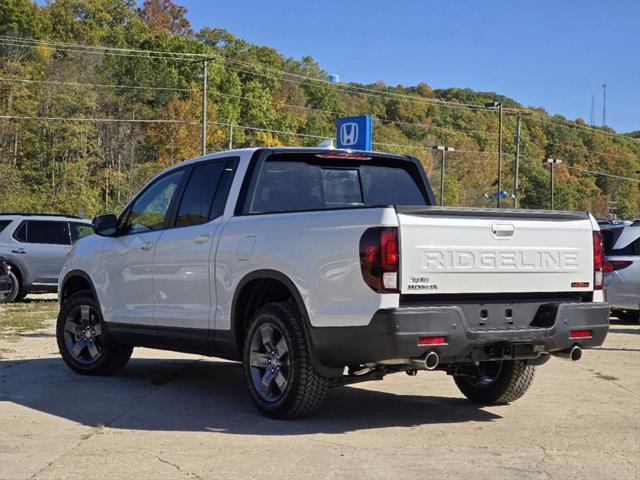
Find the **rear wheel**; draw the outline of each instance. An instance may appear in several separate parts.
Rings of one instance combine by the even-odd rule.
[[[317,374],[312,365],[308,343],[303,329],[301,316],[293,304],[271,303],[261,308],[253,318],[247,331],[243,353],[245,380],[254,404],[265,415],[272,418],[297,418],[309,415],[317,410],[324,400],[328,386],[328,380]]]
[[[21,293],[20,289],[21,287],[20,282],[17,276],[11,271],[9,271],[8,276],[11,286],[9,291],[0,295],[0,303],[8,303],[20,300],[25,297],[20,297]]]
[[[68,298],[61,307],[57,322],[56,334],[59,350],[66,364],[77,373],[89,375],[108,375],[116,373],[126,365],[132,353],[132,347],[108,342],[106,338],[104,324],[98,303],[88,292],[79,292]]]
[[[535,367],[531,366],[520,360],[511,361],[481,362],[476,376],[455,376],[454,381],[462,393],[471,400],[483,404],[504,404],[512,402],[520,398],[527,391],[533,380],[535,372]]]

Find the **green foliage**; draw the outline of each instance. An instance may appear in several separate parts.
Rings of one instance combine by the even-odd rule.
[[[423,163],[439,194],[440,155],[427,147],[436,144],[456,147],[447,156],[445,191],[447,205],[491,206],[496,184],[498,114],[480,107],[486,102],[501,101],[506,109],[522,107],[514,100],[494,93],[455,88],[433,90],[426,82],[415,86],[390,86],[383,83],[329,85],[327,73],[310,57],[286,58],[272,48],[250,44],[221,28],[204,28],[194,34],[185,16],[186,10],[169,0],[145,0],[139,8],[134,0],[51,0],[41,7],[28,0],[1,0],[0,5],[0,34],[14,37],[149,51],[204,54],[208,55],[208,151],[227,149],[233,129],[233,147],[268,145],[316,145],[322,137],[334,137],[337,116],[368,113],[374,116],[376,149],[414,155]],[[0,120],[0,210],[26,210],[90,215],[118,210],[147,179],[165,167],[200,153],[200,133],[202,62],[157,55],[77,52],[78,48],[52,48],[43,43],[34,48],[6,42],[0,45],[0,78],[35,80],[41,84],[0,80],[0,115],[65,118],[99,118],[105,121],[22,119]],[[522,118],[520,177],[520,206],[527,208],[549,208],[550,174],[543,160],[550,155],[563,158],[565,165],[555,168],[556,208],[590,210],[599,218],[610,214],[610,202],[615,202],[619,217],[640,217],[640,184],[616,177],[633,177],[640,168],[640,142],[610,135],[611,129],[591,129],[580,119],[573,122],[561,116],[550,117],[540,107]],[[503,190],[514,191],[516,117],[507,110],[504,117]],[[154,119],[171,120],[176,123],[142,123]],[[458,108],[441,105],[442,100],[461,104]],[[607,172],[616,176],[596,176],[588,171]],[[640,139],[640,131],[627,134]],[[462,104],[479,105],[472,110]]]

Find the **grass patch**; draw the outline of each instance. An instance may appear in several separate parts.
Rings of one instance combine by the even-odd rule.
[[[58,303],[54,300],[29,300],[31,301],[4,304],[0,304],[0,333],[5,334],[13,334],[45,328],[47,321],[56,319],[58,311]]]

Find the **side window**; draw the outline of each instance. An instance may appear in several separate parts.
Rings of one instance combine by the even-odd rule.
[[[225,166],[225,161],[218,161],[218,162],[196,165],[193,169],[187,184],[179,207],[175,225],[182,226],[201,224],[209,220],[215,193],[223,173]]]
[[[11,222],[11,220],[0,220],[0,234]]]
[[[268,162],[264,164],[257,184],[251,209],[252,213],[312,210],[324,208],[323,195],[319,168],[300,162]]]
[[[24,221],[15,229],[13,236],[17,241],[22,242],[26,242],[27,240],[27,231],[26,227],[27,223],[28,222]]]
[[[159,179],[144,191],[137,199],[131,207],[128,214],[127,219],[122,229],[122,233],[138,233],[157,230],[162,228],[173,197],[180,184],[184,171],[180,170],[169,174]]]
[[[70,225],[71,240],[73,244],[80,239],[86,236],[93,234],[92,226],[85,224],[72,222]]]
[[[46,244],[68,245],[71,243],[70,240],[68,223],[61,221],[44,221],[30,220],[26,222],[27,243]]]

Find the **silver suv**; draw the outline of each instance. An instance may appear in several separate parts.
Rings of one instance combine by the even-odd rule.
[[[15,213],[7,214],[0,213],[0,256],[4,256],[9,267],[10,290],[0,292],[0,303],[20,300],[29,293],[38,292],[56,292],[59,274],[73,243],[80,238],[92,234],[91,224],[88,220],[71,216]]]
[[[613,315],[624,320],[638,320],[640,309],[640,220],[611,224],[601,224],[605,253],[605,284],[607,299],[611,306]]]

